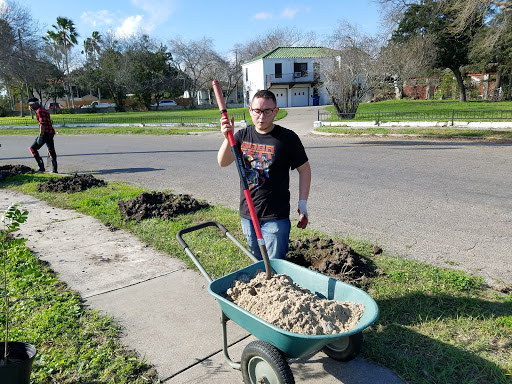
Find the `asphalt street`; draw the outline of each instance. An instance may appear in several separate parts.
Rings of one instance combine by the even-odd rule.
[[[511,145],[472,141],[409,140],[402,138],[348,138],[311,135],[312,121],[316,119],[316,111],[298,108],[282,121],[282,125],[295,129],[300,134],[309,156],[313,174],[312,188],[308,205],[311,227],[329,234],[368,240],[378,244],[387,252],[437,265],[460,269],[482,276],[491,284],[512,284],[512,200]],[[91,173],[108,181],[123,181],[152,190],[168,190],[178,193],[185,193],[236,209],[238,204],[238,176],[234,166],[222,169],[216,164],[216,152],[223,138],[219,132],[201,135],[173,136],[86,135],[57,135],[56,140],[60,172]],[[21,136],[5,136],[1,138],[0,164],[23,164],[36,167],[28,149],[33,137]],[[292,206],[296,204],[298,191],[296,171],[291,173]]]

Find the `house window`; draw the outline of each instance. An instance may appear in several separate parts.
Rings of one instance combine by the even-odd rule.
[[[282,78],[282,63],[275,63],[275,78]]]
[[[245,71],[245,80],[248,81],[248,68],[246,68]]]
[[[307,63],[294,63],[294,73],[299,74],[300,72],[300,77],[303,77],[307,75]]]

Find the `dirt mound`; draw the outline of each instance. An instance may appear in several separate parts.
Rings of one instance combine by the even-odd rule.
[[[30,174],[35,173],[33,169],[27,166],[21,165],[7,165],[3,166],[0,166],[0,179],[4,179],[8,177],[13,176],[20,174]]]
[[[152,193],[143,192],[134,199],[127,201],[118,201],[118,208],[124,216],[125,221],[133,220],[138,221],[151,218],[156,217],[166,220],[170,218],[181,214],[185,214],[199,210],[208,207],[208,203],[199,201],[194,199],[190,196],[185,194],[174,195],[173,193],[168,194],[160,192],[150,192]]]
[[[108,184],[104,181],[96,178],[91,174],[81,175],[75,174],[74,176],[70,176],[66,177],[50,179],[47,181],[38,185],[36,189],[40,192],[65,192],[70,193],[83,191],[91,188],[105,186]]]
[[[304,239],[298,239],[291,243],[287,257],[288,260],[297,264],[347,283],[358,286],[363,286],[369,283],[370,278],[375,276],[378,273],[368,261],[345,244],[340,241],[329,239],[321,239],[317,236]]]

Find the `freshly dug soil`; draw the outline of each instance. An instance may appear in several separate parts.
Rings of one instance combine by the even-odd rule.
[[[105,186],[108,184],[106,182],[100,179],[96,179],[93,175],[89,174],[81,175],[76,174],[73,176],[69,176],[60,178],[50,179],[47,181],[38,185],[36,189],[40,192],[65,192],[70,193],[83,191],[91,188]]]
[[[196,200],[189,195],[183,194],[176,195],[172,193],[168,194],[160,192],[150,192],[152,193],[143,192],[134,199],[127,201],[118,201],[118,207],[123,216],[125,221],[138,221],[151,218],[156,217],[166,220],[170,218],[181,214],[185,214],[199,210],[208,207],[208,203]]]
[[[374,269],[366,259],[353,250],[347,245],[337,240],[329,239],[321,239],[317,236],[304,239],[298,239],[290,244],[289,251],[287,255],[288,260],[302,266],[347,283],[361,287],[368,284],[371,278],[378,274],[382,274],[382,271]]]
[[[1,178],[0,179],[4,179],[8,177],[13,176],[20,174],[33,174],[35,170],[27,166],[21,165],[3,165],[5,166],[0,166],[0,174]]]
[[[227,296],[237,305],[258,317],[284,330],[296,333],[310,335],[321,335],[334,334],[346,332],[355,327],[363,314],[365,307],[359,303],[338,301],[323,299],[307,290],[295,284],[287,274],[274,274],[271,279],[266,280],[266,272],[260,271],[254,278],[247,282],[236,280],[227,292]]]

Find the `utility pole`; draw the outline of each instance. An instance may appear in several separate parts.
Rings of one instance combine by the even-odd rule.
[[[21,54],[21,62],[22,72],[25,73],[23,69],[24,65],[23,50],[21,36],[21,29],[17,29],[19,41]],[[24,117],[24,107],[23,92],[24,92],[23,88],[23,84],[22,84],[19,89],[20,89],[20,109],[21,117]]]

